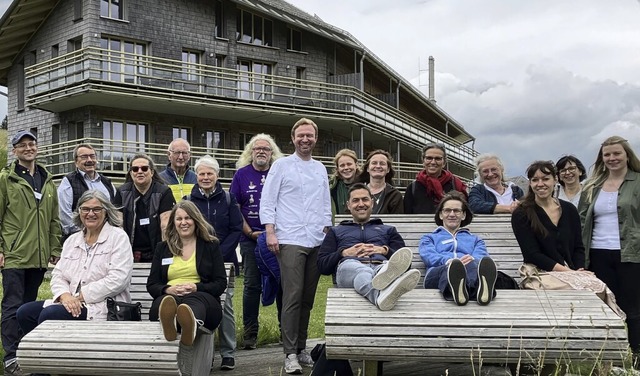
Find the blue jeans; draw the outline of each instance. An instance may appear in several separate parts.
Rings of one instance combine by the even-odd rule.
[[[424,288],[429,289],[439,289],[445,300],[453,301],[453,296],[448,283],[448,264],[435,267],[429,268],[425,277],[424,284]],[[473,300],[477,299],[477,295],[479,282],[477,271],[479,261],[474,260],[465,265],[466,273],[466,284],[470,299]]]
[[[37,297],[39,287],[43,279],[46,269],[30,268],[32,269],[1,269],[2,277],[3,295],[1,305],[1,327],[0,325],[1,338],[4,351],[4,362],[15,358],[19,341],[23,334],[19,327],[16,317],[16,313],[19,307],[25,303],[34,301]]]
[[[232,302],[234,294],[234,288],[228,288],[226,290],[226,296],[223,310],[223,314],[218,331],[220,342],[220,353],[223,358],[227,357],[234,358],[234,356],[236,345],[236,331],[234,311]]]
[[[341,262],[338,267],[336,273],[336,283],[338,288],[352,288],[361,295],[368,299],[374,306],[380,291],[373,288],[371,282],[377,271],[381,268],[383,264],[364,264],[357,260],[352,259],[348,259]]]
[[[43,308],[44,301],[35,301],[33,302],[26,303],[19,308],[16,315],[18,323],[24,335],[28,334],[30,332],[43,322],[47,320],[87,320],[87,311],[86,306],[82,308],[81,313],[78,317],[74,317],[67,311],[65,307],[60,304],[53,304]]]

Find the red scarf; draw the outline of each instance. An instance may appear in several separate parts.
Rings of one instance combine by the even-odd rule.
[[[467,197],[466,187],[463,182],[447,170],[443,170],[440,176],[437,178],[430,177],[425,170],[421,170],[417,175],[416,180],[426,188],[426,196],[433,199],[435,204],[438,205],[444,196],[444,191],[443,186],[452,180],[453,180],[453,186],[455,190],[463,193]]]

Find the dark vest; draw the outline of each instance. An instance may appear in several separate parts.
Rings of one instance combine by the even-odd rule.
[[[72,188],[73,195],[72,208],[72,212],[76,210],[79,199],[82,194],[89,189],[87,184],[81,173],[77,170],[66,175],[66,177],[69,181]],[[103,185],[108,189],[109,193],[109,198],[112,203],[114,202],[114,197],[113,186],[111,182],[108,178],[101,174],[99,174],[99,178]]]
[[[159,207],[161,199],[164,193],[170,189],[165,185],[154,181],[152,182],[148,192],[143,196],[139,196],[137,200],[145,200],[148,211],[150,223],[148,229],[151,242],[151,250],[153,251],[158,243],[162,241]],[[136,217],[135,213],[136,197],[136,188],[132,182],[126,182],[119,188],[122,199],[123,223],[123,228],[129,236],[131,244],[133,245],[135,234],[135,225]]]

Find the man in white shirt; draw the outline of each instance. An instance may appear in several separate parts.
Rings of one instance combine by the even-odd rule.
[[[96,169],[98,164],[97,154],[94,148],[88,144],[79,144],[73,149],[73,154],[76,167],[76,171],[70,173],[63,178],[57,191],[59,206],[59,214],[62,227],[63,241],[70,235],[80,230],[72,223],[73,212],[76,208],[78,200],[83,193],[90,189],[95,189],[100,191],[113,202],[116,190],[111,181],[105,176],[98,173]]]
[[[312,158],[312,152],[318,138],[318,126],[311,120],[303,118],[294,124],[291,135],[295,149],[295,153],[287,157],[276,160],[269,171],[262,193],[260,211],[260,220],[265,225],[269,249],[276,254],[280,266],[283,295],[283,307],[281,321],[285,359],[285,372],[289,374],[302,374],[302,365],[313,366],[313,361],[305,349],[310,315],[320,274],[317,267],[318,250],[323,240],[326,228],[331,227],[331,203],[327,171],[323,165]]]

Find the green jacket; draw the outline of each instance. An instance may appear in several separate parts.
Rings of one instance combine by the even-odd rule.
[[[60,257],[61,251],[60,239],[61,235],[61,229],[56,187],[50,174],[41,165],[35,164],[42,176],[46,176],[42,191],[42,198],[38,204],[32,188],[27,181],[19,176],[15,171],[15,164],[17,160],[0,173],[0,252],[5,256],[5,269],[47,268],[50,256]]]
[[[617,206],[621,251],[621,262],[627,262],[640,263],[640,173],[628,170],[625,179],[619,189]],[[589,253],[591,246],[594,222],[594,217],[593,212],[595,203],[602,187],[595,187],[596,191],[591,202],[587,202],[585,192],[582,193],[578,208],[582,224],[582,236],[586,254],[585,265],[588,266],[589,262]]]

